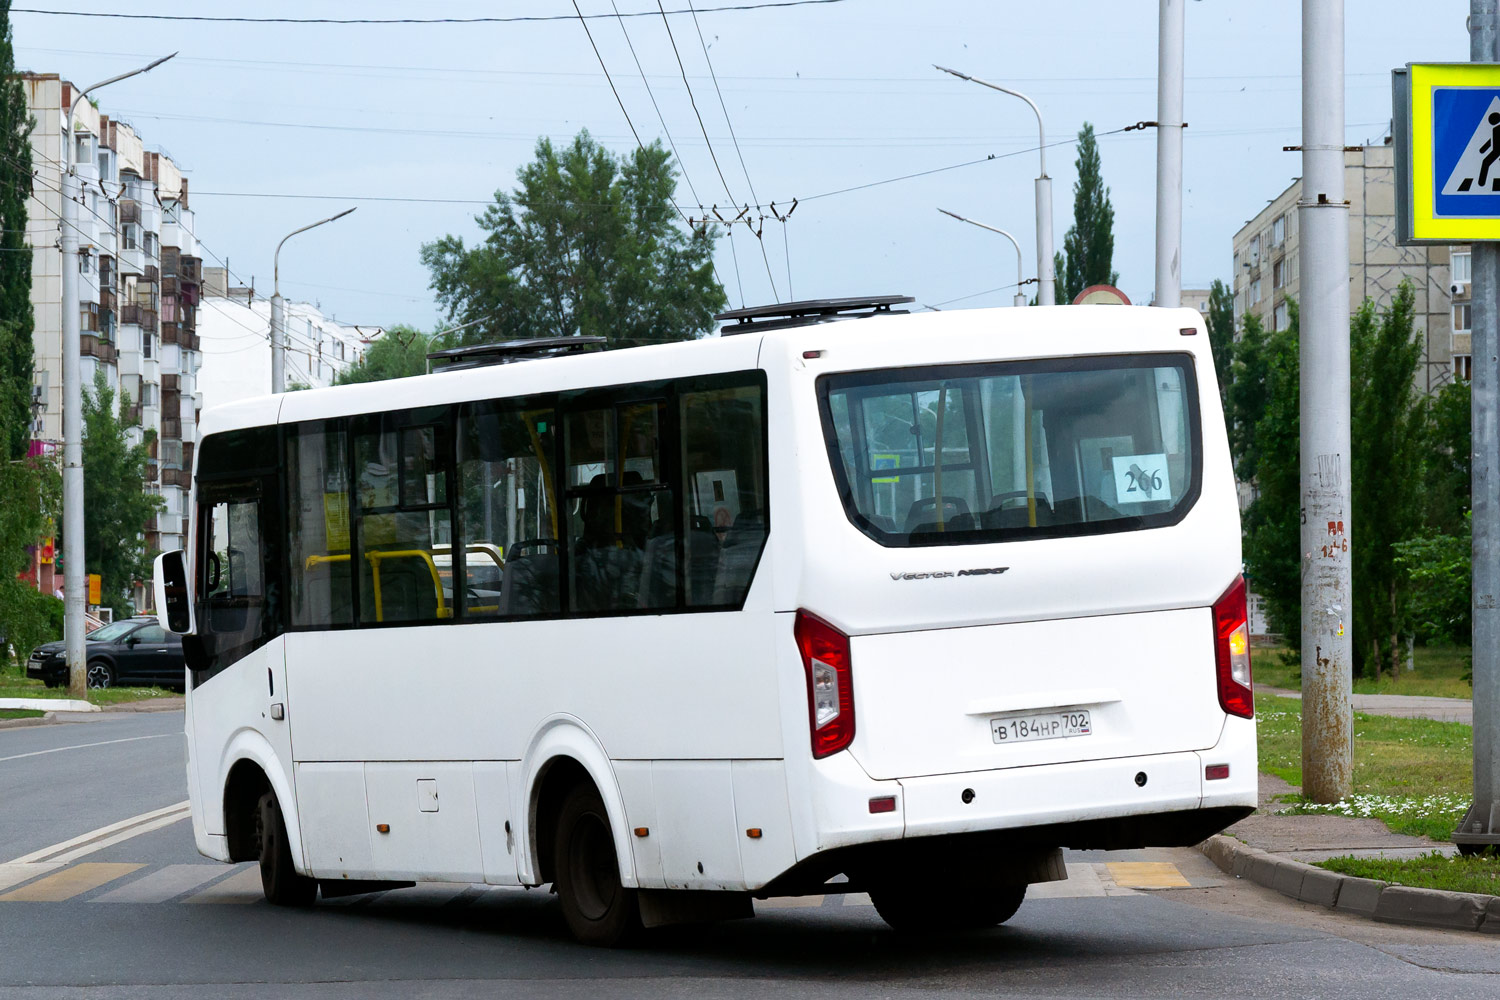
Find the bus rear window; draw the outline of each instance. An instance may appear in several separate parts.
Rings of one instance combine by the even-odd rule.
[[[886,546],[940,545],[1087,534],[1163,526],[1182,519],[1199,490],[1201,451],[1195,378],[1190,355],[1163,354],[1058,359],[887,370],[825,376],[819,380],[820,404],[829,453],[849,518],[866,534]]]

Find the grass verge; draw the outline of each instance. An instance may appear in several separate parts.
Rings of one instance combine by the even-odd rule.
[[[14,671],[0,672],[0,698],[48,698],[53,699],[70,698],[67,688],[47,688],[41,681],[17,675]],[[120,687],[114,688],[89,690],[87,699],[91,704],[104,705],[115,704],[152,698],[173,697],[177,693],[156,687]]]
[[[1339,803],[1324,805],[1294,800],[1290,813],[1324,813],[1381,819],[1394,832],[1446,841],[1472,798],[1472,726],[1420,719],[1406,719],[1355,713],[1353,794]],[[1296,786],[1301,786],[1301,705],[1298,700],[1265,696],[1256,698],[1260,771],[1276,775]]]
[[[1472,685],[1464,676],[1470,669],[1470,648],[1466,646],[1420,646],[1415,649],[1414,671],[1403,671],[1396,679],[1386,675],[1378,679],[1360,678],[1353,682],[1353,692],[1357,694],[1400,694],[1405,695],[1462,698],[1472,698]],[[1281,647],[1256,647],[1252,652],[1253,675],[1257,684],[1291,690],[1301,689],[1301,662]]]
[[[0,721],[8,720],[32,718],[41,718],[45,713],[41,711],[27,710],[0,709]]]
[[[1464,892],[1500,895],[1500,857],[1447,857],[1434,851],[1428,855],[1413,859],[1388,859],[1341,857],[1315,863],[1320,867],[1346,875],[1380,880],[1401,885]]]

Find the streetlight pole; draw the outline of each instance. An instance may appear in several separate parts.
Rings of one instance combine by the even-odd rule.
[[[279,293],[279,254],[282,247],[291,237],[341,218],[355,211],[356,206],[293,231],[281,239],[273,256],[273,293],[271,304],[272,378],[272,393],[285,392],[285,328],[284,301]]]
[[[945,209],[938,208],[938,211],[959,221],[968,223],[997,234],[1004,236],[1015,247],[1017,255],[1017,273],[1016,292],[1012,304],[1017,307],[1024,307],[1026,303],[1026,298],[1022,290],[1024,283],[1022,253],[1018,242],[1014,236],[1005,230],[971,219],[967,218]]]
[[[1046,171],[1045,160],[1046,142],[1044,124],[1040,110],[1034,101],[1020,92],[944,67],[934,65],[938,70],[1021,99],[1028,104],[1037,117],[1039,139],[1038,146],[1040,169],[1035,182],[1036,204],[1036,238],[1038,262],[1038,305],[1049,305],[1055,302],[1055,285],[1051,180]]]
[[[72,164],[74,137],[73,121],[79,104],[91,91],[148,71],[176,56],[175,52],[139,68],[98,82],[78,92],[67,111],[61,165],[61,282],[62,304],[63,477],[64,641],[70,693],[76,698],[86,698],[86,657],[84,636],[86,607],[84,536],[84,483],[81,451],[82,431],[81,342],[78,282],[79,235],[77,205],[81,196],[79,180]]]
[[[1184,41],[1184,0],[1160,0],[1158,61],[1159,65],[1158,92],[1155,305],[1174,309],[1181,305],[1181,238],[1183,153]]]
[[[1352,715],[1351,700],[1352,626],[1351,544],[1359,543],[1351,508],[1350,410],[1349,207],[1345,197],[1344,0],[1302,0],[1302,196],[1298,204],[1301,239],[1300,435],[1302,722],[1302,792],[1311,802],[1338,802],[1352,791]]]

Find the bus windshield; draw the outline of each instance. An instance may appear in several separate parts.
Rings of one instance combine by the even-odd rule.
[[[1087,534],[1160,526],[1181,520],[1197,495],[1201,460],[1195,382],[1191,358],[1183,354],[1071,358],[851,373],[821,378],[819,396],[829,453],[849,518],[866,534],[886,546],[936,545]]]

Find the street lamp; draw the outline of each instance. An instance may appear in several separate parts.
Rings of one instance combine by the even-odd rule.
[[[1038,118],[1040,171],[1035,183],[1036,201],[1036,236],[1038,263],[1039,304],[1051,304],[1055,302],[1055,280],[1053,254],[1053,234],[1051,180],[1046,171],[1045,162],[1046,139],[1041,112],[1035,102],[1020,92],[944,67],[934,65],[938,70],[1021,99],[1029,105]]]
[[[86,697],[86,661],[84,636],[86,604],[84,538],[84,483],[81,450],[82,433],[81,342],[78,273],[79,236],[77,206],[81,197],[79,181],[71,161],[75,141],[73,124],[78,105],[91,91],[149,71],[175,56],[175,52],[139,68],[112,77],[80,90],[68,108],[61,161],[62,349],[63,430],[64,627],[65,653],[71,694],[78,698]]]
[[[1022,253],[1018,242],[1013,235],[1006,231],[959,215],[946,209],[938,208],[938,211],[959,221],[968,223],[1003,236],[1010,241],[1017,251],[1017,275],[1016,292],[1012,304],[1017,307],[1022,307],[1026,305],[1026,298],[1022,290],[1024,283],[1022,274],[1023,266]]]
[[[293,236],[341,218],[355,211],[356,206],[288,233],[279,243],[273,256],[273,294],[271,302],[272,378],[272,393],[285,392],[285,368],[284,301],[279,293],[279,253],[284,243]]]

